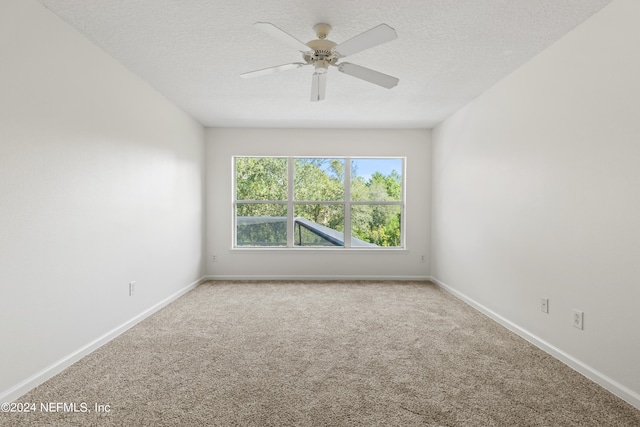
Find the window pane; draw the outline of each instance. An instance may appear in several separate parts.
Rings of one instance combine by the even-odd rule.
[[[236,183],[236,196],[237,200],[253,200],[260,201],[264,200],[283,201],[287,199],[287,158],[247,157],[235,157]]]
[[[402,159],[398,158],[363,159],[361,158],[351,159],[351,200],[356,201],[402,201]]]
[[[236,246],[266,247],[269,246],[286,246],[287,242],[287,206],[284,204],[237,204],[236,209]]]
[[[401,233],[401,222],[402,208],[398,205],[362,205],[352,206],[351,211],[351,222],[352,232],[351,247],[365,246],[400,247],[402,242]]]
[[[294,206],[294,246],[344,246],[344,205],[302,204]]]
[[[296,158],[294,161],[294,199],[298,201],[339,201],[344,200],[344,159],[320,158]]]

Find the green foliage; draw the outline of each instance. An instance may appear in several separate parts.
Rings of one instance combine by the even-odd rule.
[[[344,161],[337,159],[302,158],[296,158],[294,165],[294,200],[307,202],[320,201],[344,201]],[[339,231],[344,231],[344,208],[340,206],[317,203],[296,204],[295,217],[302,217],[317,223]]]
[[[374,172],[367,184],[368,188],[375,188],[376,195],[383,195],[384,200],[400,201],[402,196],[401,177],[397,171],[393,170],[389,176],[385,176],[379,172]],[[381,200],[380,198],[375,200]]]
[[[401,241],[401,211],[400,206],[394,205],[359,205],[353,206],[351,214],[352,234],[359,239],[381,246],[392,247],[400,245]]]
[[[237,200],[262,200],[287,201],[287,158],[259,157],[236,157],[236,196]]]
[[[401,242],[401,206],[375,204],[375,202],[402,201],[402,179],[399,173],[394,170],[387,176],[379,172],[374,172],[368,180],[356,175],[352,181],[352,200],[357,201],[370,201],[374,203],[366,205],[353,205],[351,214],[352,234],[362,240],[381,246],[399,246]]]
[[[383,205],[375,202],[402,201],[402,178],[398,172],[394,170],[388,176],[376,171],[369,179],[357,175],[355,164],[351,172],[351,197],[352,201],[372,202],[364,205],[352,205],[351,216],[351,230],[353,235],[362,240],[381,246],[399,246],[401,242],[401,207],[397,205]],[[335,230],[344,232],[344,205],[340,204],[334,205],[321,202],[344,202],[344,187],[345,165],[343,159],[295,158],[294,163],[294,200],[301,203],[296,203],[294,217],[302,217]],[[236,159],[236,184],[238,201],[287,201],[287,158],[242,158]],[[278,229],[277,236],[269,235],[269,231],[274,225],[265,225],[237,226],[238,243],[251,244],[261,241],[269,245],[282,244],[282,230]],[[236,213],[238,217],[286,217],[286,204],[246,204],[238,203]],[[304,240],[314,238],[310,235]]]

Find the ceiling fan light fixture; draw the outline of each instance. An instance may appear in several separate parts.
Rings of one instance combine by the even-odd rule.
[[[325,74],[328,72],[329,63],[325,61],[318,61],[313,63],[315,70],[316,73]]]
[[[381,24],[340,44],[327,39],[331,26],[325,23],[315,24],[314,29],[318,38],[305,44],[271,23],[259,22],[253,25],[267,34],[301,52],[305,63],[292,63],[241,74],[242,77],[256,77],[308,65],[314,65],[314,72],[312,78],[312,90],[311,101],[319,101],[324,99],[325,95],[327,74],[329,66],[335,66],[343,73],[389,89],[397,85],[399,79],[358,65],[338,62],[342,57],[368,49],[397,38],[396,30],[385,24]]]

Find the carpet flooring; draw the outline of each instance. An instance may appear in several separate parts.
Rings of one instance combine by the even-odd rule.
[[[214,282],[203,284],[17,400],[39,404],[35,413],[0,413],[0,425],[7,426],[343,426],[640,426],[640,411],[615,396],[429,282]],[[75,409],[59,407],[52,412],[41,411],[42,402],[75,404]]]

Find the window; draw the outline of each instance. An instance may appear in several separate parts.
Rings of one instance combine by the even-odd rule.
[[[259,248],[270,247],[293,248],[309,247],[318,248],[403,248],[404,188],[405,158],[271,157],[234,157],[234,248]]]

